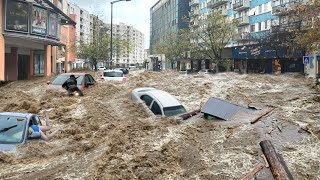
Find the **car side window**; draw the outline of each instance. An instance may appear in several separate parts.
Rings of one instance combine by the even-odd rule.
[[[91,81],[89,77],[88,76],[87,74],[85,77],[85,82],[87,83],[91,83]]]
[[[141,100],[143,100],[148,107],[149,107],[153,100],[153,98],[147,95],[143,95],[142,97],[141,95]]]
[[[157,102],[155,101],[154,100],[152,107],[151,106],[151,111],[156,115],[162,115],[161,109]]]
[[[95,82],[94,78],[90,75],[87,75],[89,79],[91,82]]]

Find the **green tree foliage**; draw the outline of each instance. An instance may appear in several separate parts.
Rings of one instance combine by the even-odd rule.
[[[166,37],[166,39],[157,43],[155,46],[156,53],[159,54],[165,54],[166,59],[167,59],[171,62],[171,66],[173,66],[173,65],[178,58],[181,58],[186,56],[186,52],[187,52],[190,46],[190,43],[189,32],[185,30],[180,30],[176,33],[173,33]]]
[[[300,24],[299,28],[296,34],[295,41],[300,45],[307,48],[307,50],[312,51],[316,50],[319,51],[320,47],[320,13],[319,15],[320,9],[320,1],[318,0],[311,0],[304,3],[299,4],[293,7],[293,9],[289,15],[290,18],[299,18],[301,23]]]
[[[191,41],[193,45],[191,49],[193,56],[197,57],[205,55],[209,59],[218,61],[222,59],[222,51],[227,45],[235,34],[235,31],[237,23],[238,22],[230,20],[220,11],[218,11],[208,15],[206,20],[203,22],[200,21],[199,25],[192,22],[190,27]]]
[[[96,70],[98,68],[96,67],[98,62],[109,61],[110,53],[110,37],[108,34],[104,34],[97,38],[93,38],[92,42],[88,42],[80,41],[76,46],[75,51],[78,58],[84,59],[88,59],[90,60],[90,64],[95,67]],[[126,40],[121,39],[117,37],[113,37],[113,53],[117,53],[118,57],[119,56],[123,55],[126,51],[130,51],[130,42]]]

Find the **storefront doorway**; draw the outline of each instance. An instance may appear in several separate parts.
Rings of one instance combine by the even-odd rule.
[[[28,55],[18,55],[18,80],[27,80],[29,75],[29,70],[30,64],[29,66],[30,56]]]

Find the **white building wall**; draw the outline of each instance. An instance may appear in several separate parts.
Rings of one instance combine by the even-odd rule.
[[[75,14],[76,16],[76,38],[78,43],[81,39],[82,40],[86,42],[90,42],[90,16],[89,12],[84,9],[80,8],[79,6],[75,4],[69,3],[69,13],[71,14]]]
[[[142,64],[144,61],[144,34],[142,33],[132,26],[124,24],[125,23],[122,23],[118,24],[114,24],[113,27],[113,34],[115,38],[117,37],[130,42],[131,51],[123,53],[122,55],[113,54],[114,65],[129,67],[131,63],[131,65],[136,65],[137,63]],[[110,23],[108,26],[110,27]]]

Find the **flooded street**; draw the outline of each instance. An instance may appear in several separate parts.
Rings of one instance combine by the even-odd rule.
[[[266,139],[271,140],[277,150],[283,157],[290,171],[295,179],[320,179],[320,99],[319,90],[308,80],[301,76],[293,75],[241,75],[233,73],[224,73],[212,75],[185,75],[174,72],[152,72],[136,71],[130,72],[126,83],[100,83],[86,91],[83,97],[71,97],[47,91],[46,86],[47,79],[13,82],[0,87],[0,111],[15,111],[36,113],[49,108],[55,108],[50,114],[53,127],[63,127],[65,131],[49,142],[33,140],[24,145],[20,145],[16,151],[8,153],[0,152],[0,179],[130,179],[240,179],[262,160],[260,156],[261,152],[259,142]],[[272,107],[276,109],[268,116],[262,117],[255,125],[245,120],[229,123],[205,119],[199,115],[182,122],[172,118],[157,118],[130,99],[131,91],[138,87],[152,87],[166,91],[173,95],[186,107],[187,111],[191,111],[201,108],[210,97],[217,97],[247,107],[251,105],[259,107]],[[258,177],[265,179],[271,173],[266,170],[261,171]],[[304,126],[308,127],[308,131],[302,130]]]

